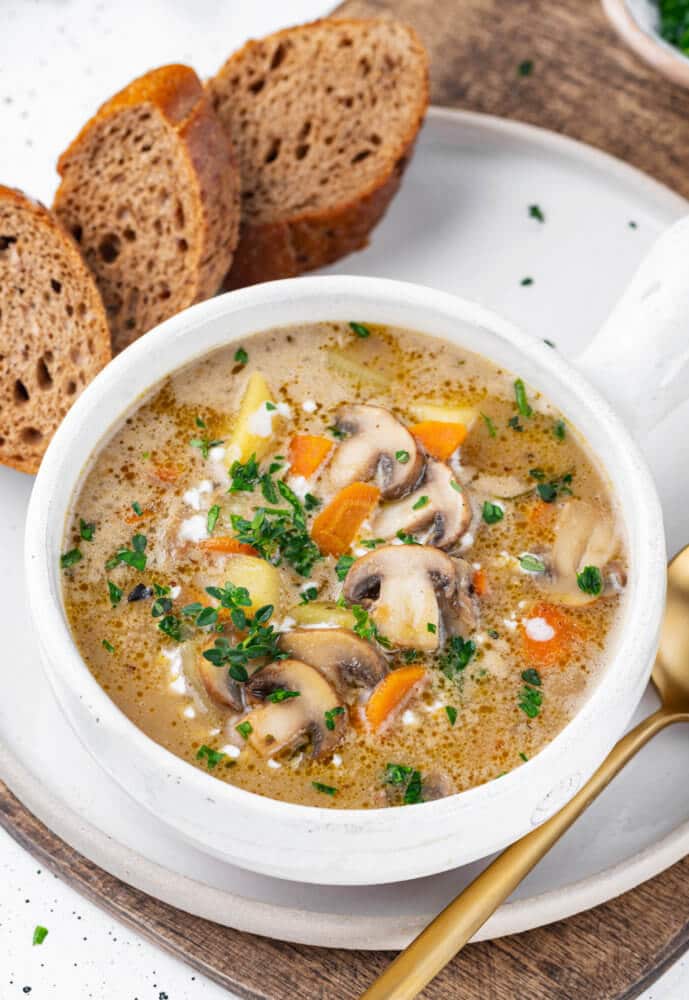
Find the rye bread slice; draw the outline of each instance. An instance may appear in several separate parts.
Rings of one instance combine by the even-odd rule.
[[[100,289],[111,329],[113,349],[116,353],[158,323],[186,307],[214,295],[231,263],[239,227],[239,178],[232,147],[194,70],[182,65],[169,65],[151,71],[134,81],[103,105],[60,158],[58,167],[62,180],[54,201],[54,211],[76,239]]]
[[[110,337],[105,313],[97,288],[73,240],[45,207],[14,189],[0,186],[0,463],[31,473],[36,472],[52,434],[82,389],[110,359]]]
[[[249,42],[228,60],[207,85],[214,106],[236,148],[242,184],[242,215],[240,239],[225,287],[235,287],[297,274],[329,263],[367,244],[369,233],[382,216],[397,189],[428,104],[428,57],[413,29],[390,19],[350,20],[324,19]]]

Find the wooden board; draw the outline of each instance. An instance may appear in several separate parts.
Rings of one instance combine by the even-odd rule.
[[[689,93],[663,80],[627,51],[608,25],[596,0],[350,0],[339,9],[351,15],[392,12],[416,25],[432,55],[432,101],[535,123],[590,143],[628,161],[689,197]],[[626,1000],[636,997],[689,946],[689,858],[644,885],[589,912],[529,933],[470,946],[423,993],[428,1000]],[[389,961],[389,954],[318,949],[278,942],[232,931],[176,910],[122,883],[76,853],[44,826],[0,782],[0,824],[42,864],[119,919],[215,981],[252,1000],[346,1000],[357,997]],[[517,68],[524,59],[533,61],[532,74],[520,77]]]

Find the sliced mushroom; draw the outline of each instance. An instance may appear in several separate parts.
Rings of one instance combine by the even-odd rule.
[[[310,665],[295,659],[285,659],[259,670],[244,687],[249,698],[264,699],[280,690],[300,692],[297,696],[278,701],[269,701],[260,707],[254,708],[245,719],[251,726],[249,742],[262,757],[271,757],[286,750],[307,749],[312,758],[322,757],[332,751],[343,738],[347,727],[347,713],[336,691],[320,672]]]
[[[198,674],[208,695],[215,701],[240,712],[243,707],[241,685],[230,677],[227,665],[217,667],[210,662],[199,652],[196,661]]]
[[[466,493],[445,464],[429,459],[421,485],[405,498],[386,505],[379,511],[372,525],[373,536],[387,539],[395,537],[399,531],[416,536],[422,535],[422,542],[442,548],[450,548],[468,528],[472,518],[472,511]]]
[[[436,650],[442,643],[446,634],[458,631],[465,617],[462,601],[462,588],[468,589],[468,583],[463,579],[462,565],[434,547],[418,545],[388,545],[374,550],[353,564],[345,580],[343,593],[347,601],[367,608],[380,633],[395,646],[430,651]]]
[[[546,572],[534,578],[536,583],[550,594],[551,599],[563,604],[573,606],[588,604],[597,599],[598,595],[587,594],[578,587],[577,576],[587,566],[594,566],[603,573],[614,555],[617,547],[617,538],[612,518],[610,514],[584,501],[570,499],[561,509],[555,528],[555,539]]]
[[[346,700],[351,702],[359,689],[373,688],[388,672],[388,666],[384,656],[369,642],[347,629],[336,628],[312,629],[296,629],[283,635],[280,641],[281,648],[291,656],[316,668],[322,673],[334,688],[342,693]]]
[[[339,446],[330,462],[329,477],[332,488],[339,490],[353,482],[375,480],[384,498],[396,498],[402,496],[414,487],[422,472],[424,461],[423,456],[412,435],[388,410],[380,406],[361,404],[350,404],[340,410],[336,423],[337,428],[350,435]]]

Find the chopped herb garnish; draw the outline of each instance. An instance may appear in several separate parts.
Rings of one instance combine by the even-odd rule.
[[[60,564],[63,569],[68,568],[80,562],[83,557],[81,552],[78,548],[74,548],[61,555],[60,560]]]
[[[558,491],[557,490],[557,486],[553,483],[539,483],[537,487],[537,491],[542,501],[546,503],[552,503],[556,499]]]
[[[415,537],[411,534],[400,529],[396,534],[396,536],[403,544],[410,545],[415,545],[420,544]]]
[[[197,752],[196,759],[205,761],[205,762],[209,770],[214,769],[227,755],[206,745],[202,745]]]
[[[235,726],[236,731],[243,737],[246,741],[253,732],[253,728],[250,722],[247,720]]]
[[[525,417],[531,417],[533,412],[528,400],[524,383],[522,379],[517,379],[514,383],[514,387],[516,404],[520,414]]]
[[[460,636],[452,636],[438,660],[440,668],[447,678],[451,680],[456,680],[458,676],[466,667],[476,652],[476,644],[471,640],[465,640]]]
[[[249,357],[247,351],[243,348],[240,347],[234,354],[234,361],[239,364],[243,366],[247,364]]]
[[[335,565],[335,571],[339,581],[344,581],[349,570],[355,561],[356,561],[354,557],[349,555],[342,555],[337,561]]]
[[[445,711],[449,721],[450,726],[454,727],[457,717],[458,712],[454,706],[446,705],[445,707]]]
[[[112,607],[114,607],[119,604],[122,598],[122,589],[109,579],[107,583],[110,602]]]
[[[533,686],[541,687],[542,682],[539,671],[534,668],[528,668],[521,672],[521,677],[524,682]]]
[[[33,935],[32,942],[34,946],[41,945],[49,933],[47,928],[41,925],[37,925],[34,930]]]
[[[519,557],[519,566],[525,571],[531,573],[541,573],[545,571],[546,567],[542,560],[530,553],[525,553]]]
[[[220,513],[220,506],[216,504],[209,509],[207,516],[207,531],[210,536],[212,534],[216,526]]]
[[[487,429],[489,434],[492,438],[496,437],[497,433],[495,426],[491,418],[485,413],[480,413],[481,416]]]
[[[495,640],[499,639],[499,632],[495,629],[488,629],[487,631],[487,635],[491,638]]]
[[[358,323],[354,322],[350,322],[349,325],[353,332],[360,338],[365,339],[370,336],[370,331],[365,325]]]
[[[535,219],[541,223],[545,222],[545,216],[542,210],[538,204],[530,204],[528,211],[529,217]]]
[[[581,572],[577,574],[577,583],[580,590],[585,593],[590,595],[597,596],[602,592],[603,586],[603,582],[601,572],[599,568],[595,566],[587,565]]]
[[[524,429],[519,420],[518,416],[515,415],[508,420],[508,426],[512,429],[517,432],[523,432]]]
[[[238,461],[233,462],[230,468],[230,472],[231,484],[228,492],[233,493],[243,491],[250,492],[254,490],[261,477],[258,463],[255,454],[252,454],[246,462],[242,463]]]
[[[346,436],[345,432],[335,425],[331,425],[326,428],[331,434],[335,438],[339,440],[344,439]]]
[[[450,486],[455,492],[462,493],[463,489],[460,483],[459,483],[454,479],[450,479]]]
[[[171,612],[173,605],[173,601],[168,597],[158,596],[151,607],[151,613],[153,617],[160,617]]]
[[[566,423],[562,420],[558,420],[553,426],[553,433],[557,440],[563,441],[565,437],[566,433]]]
[[[351,606],[351,610],[355,618],[355,623],[352,630],[363,639],[374,639],[385,648],[390,648],[390,643],[388,639],[380,634],[375,623],[370,617],[367,611],[361,606],[356,604]]]
[[[416,804],[422,801],[422,777],[420,771],[414,770],[404,792],[403,801],[405,805]]]
[[[232,620],[236,627],[248,634],[234,646],[225,636],[215,639],[213,648],[204,650],[203,657],[218,667],[228,665],[230,677],[239,682],[247,682],[249,675],[246,669],[251,660],[265,658],[271,660],[283,659],[286,655],[279,648],[278,643],[280,636],[274,630],[273,626],[267,624],[273,613],[273,605],[266,605],[258,609],[252,618],[248,617],[242,608],[250,606],[251,600],[245,587],[235,587],[229,582],[225,588],[206,587],[208,593],[220,601],[222,606],[231,609]]]
[[[412,510],[416,510],[424,508],[429,502],[430,498],[426,495],[422,495],[412,506]]]
[[[127,600],[129,603],[133,603],[150,598],[153,594],[153,590],[142,583],[139,583],[132,589],[128,595]]]
[[[403,784],[412,774],[414,768],[404,765],[388,763],[386,766],[384,781],[389,784],[396,785]]]
[[[542,703],[543,697],[541,692],[535,688],[524,684],[519,695],[518,707],[530,718],[534,718],[539,715]]]
[[[103,639],[102,644],[103,648],[105,648],[107,652],[111,654],[115,652],[115,648],[107,639]]]
[[[199,449],[204,459],[208,459],[211,448],[224,444],[224,439],[211,439],[207,437],[197,437],[190,439],[189,444],[193,447]]]
[[[183,625],[180,619],[175,614],[166,614],[158,623],[159,630],[175,641],[180,643],[184,640]]]
[[[403,651],[402,657],[405,663],[412,663],[418,660],[420,655],[418,650],[414,649],[408,649]]]
[[[315,600],[318,596],[318,588],[315,586],[310,586],[301,591],[301,596],[300,605],[305,605]]]
[[[437,628],[436,624],[429,622],[428,622],[426,628],[427,626],[427,631],[432,634],[436,634],[437,632]]]
[[[543,342],[549,347],[552,349],[556,349],[556,343],[551,340],[547,338],[543,338]]]
[[[211,626],[216,624],[218,620],[218,614],[217,609],[210,607],[205,607],[200,610],[195,619],[196,626],[200,628]]]
[[[231,515],[231,521],[237,540],[253,546],[261,556],[275,565],[279,565],[284,560],[303,576],[309,576],[315,563],[322,558],[320,551],[308,533],[304,506],[284,480],[277,481],[278,494],[288,503],[290,509],[258,507],[252,521],[235,514]]]
[[[518,68],[518,75],[524,77],[530,76],[532,72],[533,68],[533,61],[530,59],[526,59],[519,63]]]
[[[385,771],[383,782],[403,790],[402,800],[404,804],[416,804],[422,801],[422,779],[421,772],[406,765],[387,763]]]
[[[95,530],[95,523],[91,522],[87,522],[81,518],[79,523],[80,529],[80,538],[86,541],[91,541],[93,538]]]
[[[537,481],[541,481],[545,479],[545,472],[540,468],[534,468],[529,471],[529,476],[537,480]]]
[[[395,456],[397,461],[401,463],[401,464],[405,464],[409,462],[410,456],[409,452],[405,450],[397,450]]]
[[[131,540],[131,549],[123,547],[118,550],[106,563],[106,569],[111,569],[120,564],[125,564],[142,572],[146,569],[147,559],[145,552],[147,541],[146,537],[142,534],[135,534]]]
[[[534,281],[533,277],[528,276],[521,279],[520,285],[526,287],[533,285]]]
[[[137,516],[140,517],[143,515],[143,511],[139,502],[134,500],[131,505],[132,509]]]
[[[265,408],[267,412],[272,412],[277,410],[277,406],[271,401],[266,401],[265,404]]]
[[[385,543],[385,539],[377,538],[371,539],[360,539],[359,544],[363,547],[369,549],[373,549],[380,545]]]
[[[636,221],[630,220],[628,223],[629,228],[633,229],[637,229],[638,225]]]
[[[502,520],[504,516],[504,512],[501,506],[496,503],[485,501],[483,505],[482,512],[483,520],[488,524],[495,524]]]
[[[326,710],[324,713],[326,728],[330,731],[334,731],[336,724],[335,720],[337,716],[344,714],[345,709],[341,706],[337,706],[330,710]]]
[[[337,788],[317,781],[312,781],[311,783],[313,788],[320,793],[325,794],[330,796],[334,796],[337,792]]]
[[[529,759],[527,755],[523,752],[519,752],[519,757],[523,760],[521,761],[527,762]]]
[[[306,493],[304,497],[304,507],[307,512],[311,512],[321,506],[322,502],[319,498],[310,493]]]

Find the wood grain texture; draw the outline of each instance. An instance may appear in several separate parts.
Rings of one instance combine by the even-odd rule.
[[[427,1000],[633,1000],[689,945],[689,857],[637,889],[584,914],[524,934],[469,946],[422,994]],[[389,953],[310,948],[237,932],[182,912],[126,885],[77,853],[33,816],[0,781],[0,825],[49,870],[118,919],[218,983],[248,1000],[355,1000],[391,959]]]
[[[626,49],[608,25],[597,0],[350,0],[338,9],[352,15],[392,12],[416,26],[431,53],[432,101],[522,120],[564,133],[613,153],[689,196],[689,93],[657,76]],[[689,946],[689,858],[644,885],[589,912],[525,934],[470,946],[423,993],[428,1000],[633,1000]],[[250,1000],[349,1000],[359,996],[388,963],[389,954],[308,948],[239,933],[183,913],[125,885],[79,855],[42,825],[0,782],[0,825],[59,877],[113,915],[210,978]],[[532,75],[520,77],[517,67],[524,60],[533,60]]]

